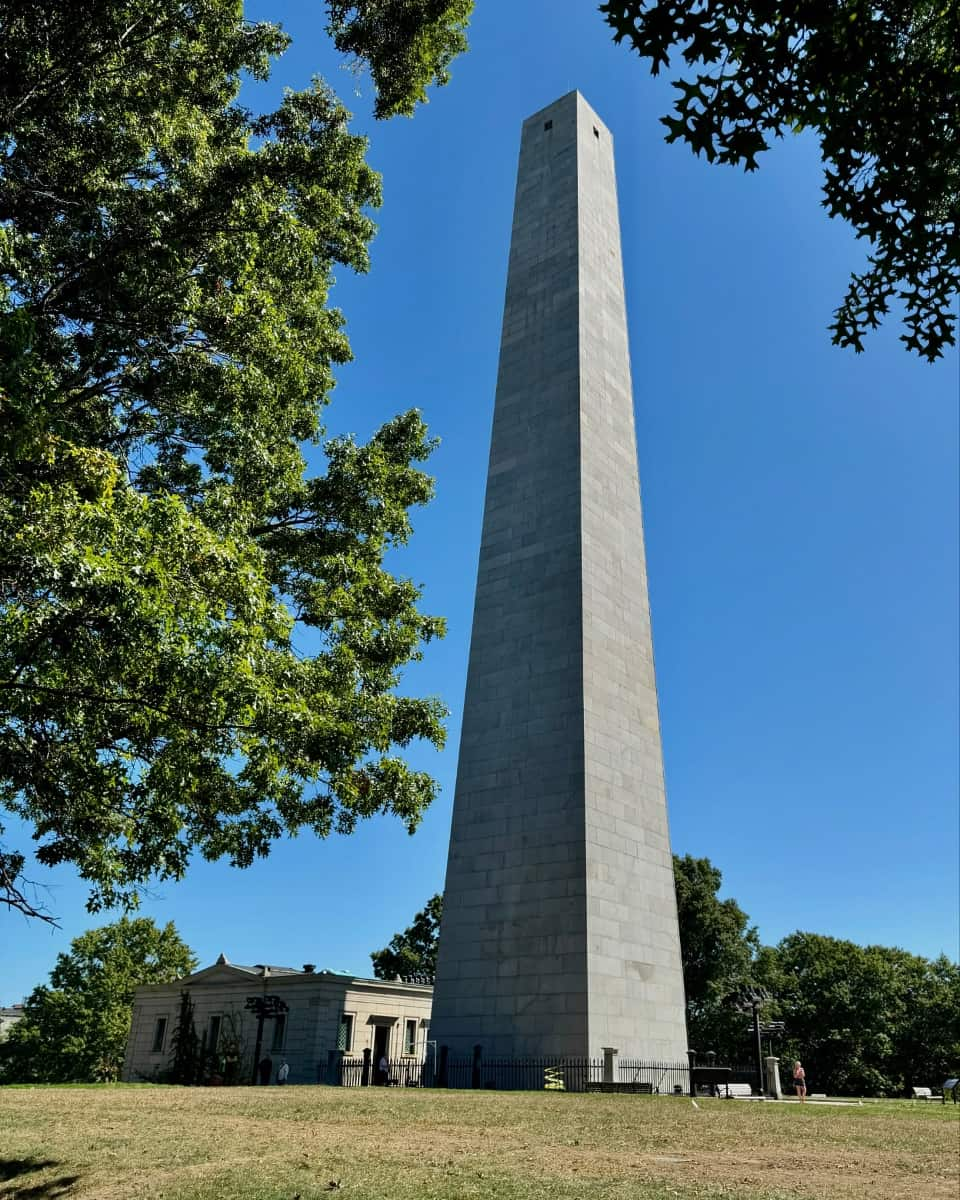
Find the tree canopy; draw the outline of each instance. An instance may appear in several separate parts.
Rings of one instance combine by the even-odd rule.
[[[896,948],[858,945],[846,940],[798,931],[784,939],[764,961],[765,983],[775,999],[769,1010],[785,1022],[786,1031],[783,1052],[786,1059],[799,1058],[816,1090],[848,1095],[903,1094],[913,1085],[937,1086],[954,1071],[960,1054],[960,967],[943,956],[932,961]]]
[[[375,116],[382,118],[400,114],[411,116],[416,104],[427,101],[426,89],[431,83],[444,84],[449,81],[449,66],[453,58],[467,49],[465,32],[473,6],[473,0],[328,0],[330,22],[328,29],[338,50],[355,56],[359,63],[368,65],[376,89]]]
[[[431,897],[422,911],[417,912],[410,926],[394,935],[387,947],[371,953],[375,977],[382,979],[409,979],[417,977],[433,978],[436,967],[436,958],[443,904],[443,896],[439,893]]]
[[[934,362],[956,338],[956,300],[960,285],[960,14],[957,4],[940,0],[695,0],[606,0],[600,7],[618,42],[628,42],[657,75],[677,54],[691,71],[678,82],[674,115],[664,117],[668,142],[683,141],[710,161],[756,169],[758,155],[787,133],[809,130],[819,139],[825,170],[823,204],[830,216],[846,220],[869,246],[867,271],[855,274],[830,326],[834,343],[862,351],[865,333],[878,326],[894,302],[905,309],[905,347]]]
[[[690,1046],[702,1051],[710,1049],[736,1057],[743,1041],[744,1022],[730,997],[753,980],[753,963],[760,946],[756,930],[748,924],[749,920],[734,898],[718,899],[723,875],[708,859],[674,855],[674,870],[685,994],[688,1041]]]
[[[24,1004],[24,1016],[12,1027],[6,1041],[0,1045],[0,1080],[7,1082],[107,1082],[119,1078],[129,1031],[135,990],[139,985],[166,983],[190,973],[198,963],[171,923],[161,928],[147,918],[123,918],[112,924],[91,930],[74,939],[69,952],[58,956],[48,984],[36,987]]]
[[[339,365],[351,357],[342,315],[328,303],[334,265],[365,272],[381,182],[364,160],[366,143],[348,131],[349,114],[322,80],[285,96],[276,111],[253,114],[237,98],[243,78],[265,79],[288,40],[277,26],[244,20],[241,0],[196,0],[171,6],[140,0],[42,0],[28,5],[0,0],[0,802],[32,831],[40,864],[72,863],[91,886],[90,908],[132,902],[148,879],[181,877],[193,852],[246,866],[285,831],[349,832],[361,817],[392,812],[412,831],[436,790],[432,778],[407,766],[400,752],[416,738],[442,745],[444,706],[437,700],[396,695],[399,672],[444,625],[418,609],[419,587],[385,569],[384,555],[411,534],[410,510],[430,499],[433,483],[421,468],[433,445],[416,410],[399,414],[362,446],[349,438],[325,439],[320,417]],[[373,73],[381,115],[411,111],[462,44],[469,3],[371,2],[328,5],[334,36]],[[36,915],[23,883],[26,847],[0,846],[0,902]],[[327,469],[308,476],[302,444],[322,442]]]

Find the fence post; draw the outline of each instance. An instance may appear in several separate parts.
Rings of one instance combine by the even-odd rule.
[[[333,1049],[328,1052],[327,1074],[327,1078],[326,1082],[331,1085],[342,1085],[342,1074],[341,1065],[344,1052],[338,1049]]]
[[[471,1075],[471,1087],[478,1090],[481,1086],[482,1046],[475,1045],[473,1048],[473,1055]]]
[[[372,1053],[370,1047],[363,1048],[363,1061],[361,1079],[361,1086],[369,1086],[371,1079],[371,1063]]]
[[[765,1061],[766,1069],[766,1090],[767,1094],[778,1100],[782,1098],[781,1084],[779,1074],[779,1061],[777,1057],[767,1057]]]
[[[757,1080],[758,1084],[758,1094],[762,1096],[764,1092],[764,1067],[760,1027],[760,1001],[755,1001],[752,1006],[753,1012],[753,1028],[755,1044]]]
[[[436,1087],[446,1088],[448,1085],[448,1062],[449,1048],[445,1044],[439,1047],[439,1060],[437,1070],[437,1074]]]
[[[615,1059],[618,1054],[618,1049],[609,1047],[602,1047],[603,1059],[603,1072],[602,1081],[605,1083],[611,1083],[615,1082]]]
[[[693,1097],[696,1095],[696,1091],[694,1079],[694,1070],[696,1066],[697,1051],[688,1049],[687,1054],[689,1065],[690,1085],[690,1096]]]

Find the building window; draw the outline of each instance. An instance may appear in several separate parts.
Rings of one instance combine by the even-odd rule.
[[[285,1040],[286,1026],[286,1016],[281,1014],[274,1019],[273,1030],[273,1034],[271,1046],[271,1051],[279,1051],[283,1049]]]
[[[416,1052],[417,1030],[417,1023],[415,1019],[409,1019],[405,1021],[404,1042],[404,1054],[413,1056]]]
[[[207,1042],[207,1048],[209,1053],[215,1053],[218,1047],[219,1040],[222,1022],[222,1016],[218,1014],[210,1017],[209,1022]]]
[[[167,1016],[161,1016],[156,1019],[152,1048],[152,1053],[161,1053],[164,1047],[165,1037],[168,1020]]]
[[[341,1014],[337,1038],[337,1049],[347,1052],[351,1051],[353,1047],[354,1021],[353,1014]]]
[[[544,131],[551,131],[553,123],[552,120],[549,120],[544,123]]]
[[[598,129],[595,127],[593,127],[593,131],[595,138],[599,139],[600,135]]]

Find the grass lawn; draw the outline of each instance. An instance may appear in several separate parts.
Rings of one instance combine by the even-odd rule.
[[[311,1200],[338,1195],[345,1200],[547,1200],[667,1200],[793,1200],[800,1198],[895,1200],[957,1200],[960,1120],[954,1105],[894,1103],[845,1108],[711,1101],[630,1096],[300,1087],[201,1089],[122,1087],[0,1088],[0,1200],[55,1200],[66,1197],[118,1200]]]

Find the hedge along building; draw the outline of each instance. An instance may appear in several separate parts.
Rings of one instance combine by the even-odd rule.
[[[232,964],[222,954],[215,964],[171,983],[137,988],[122,1078],[131,1082],[158,1078],[170,1069],[183,991],[192,997],[194,1029],[199,1043],[204,1037],[207,1052],[222,1060],[226,1054],[238,1056],[240,1082],[248,1082],[253,1071],[258,1017],[246,1007],[249,1000],[274,995],[287,1006],[285,1014],[265,1020],[260,1056],[272,1059],[272,1082],[283,1059],[290,1064],[289,1083],[336,1082],[336,1063],[343,1054],[360,1057],[368,1049],[375,1065],[384,1053],[392,1062],[424,1060],[432,994],[430,985],[358,978],[348,974],[306,967],[299,969],[263,965],[247,966]]]

